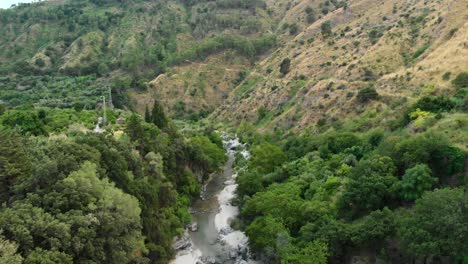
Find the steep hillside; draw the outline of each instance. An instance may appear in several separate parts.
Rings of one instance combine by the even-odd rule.
[[[279,46],[273,53],[256,64],[245,83],[256,83],[248,90],[244,84],[236,88],[227,101],[213,116],[219,120],[228,120],[239,122],[244,118],[270,128],[279,127],[288,128],[293,126],[298,129],[314,125],[320,120],[335,121],[344,124],[348,120],[369,111],[376,111],[374,123],[389,121],[381,115],[390,116],[402,106],[406,100],[410,101],[424,94],[454,94],[455,90],[450,82],[457,74],[468,69],[468,10],[466,1],[373,1],[361,0],[349,1],[346,6],[337,9],[312,22],[307,20],[308,14],[318,14],[322,12],[318,7],[323,1],[295,1],[285,16],[288,20],[282,21],[283,25],[295,23],[298,29],[297,35],[292,39]],[[374,87],[380,96],[378,100],[364,104],[358,102],[356,96],[359,90],[366,87]],[[290,59],[290,66],[286,74],[280,73],[280,65],[284,59]]]
[[[7,83],[1,93],[0,98],[8,103],[11,99],[24,97],[23,91],[34,89],[35,85],[29,85],[21,89],[12,83],[31,81],[31,76],[47,74],[67,76],[77,76],[94,75],[101,94],[109,86],[113,87],[115,105],[133,107],[131,101],[127,96],[127,92],[136,90],[143,93],[147,90],[149,81],[166,72],[172,74],[171,68],[192,60],[199,60],[226,50],[231,50],[241,57],[237,62],[219,61],[220,65],[233,63],[248,66],[261,54],[274,45],[276,41],[274,35],[269,33],[273,18],[265,10],[265,3],[260,0],[238,1],[179,1],[175,0],[155,1],[79,0],[81,1],[52,1],[30,4],[21,4],[14,8],[0,11],[0,60],[1,64],[0,73],[8,76]],[[214,92],[213,97],[208,91],[206,99],[202,93],[201,98],[210,101],[214,98],[218,98],[229,92],[231,84]],[[32,104],[40,105],[48,96],[42,94],[30,99]],[[196,112],[209,110],[204,103],[197,104],[197,100],[193,106]],[[167,98],[172,102],[178,100],[175,94]],[[229,81],[234,79],[238,76],[228,76]],[[144,103],[137,100],[136,105]],[[213,84],[212,79],[207,82]],[[140,98],[136,94],[133,98]]]

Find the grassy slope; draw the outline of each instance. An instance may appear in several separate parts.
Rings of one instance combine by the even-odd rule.
[[[344,123],[349,119],[356,119],[365,112],[376,111],[374,125],[387,122],[389,117],[395,116],[406,99],[410,102],[421,96],[430,86],[437,87],[429,92],[433,94],[453,93],[454,89],[448,80],[443,80],[442,75],[446,72],[452,72],[452,77],[468,68],[466,42],[468,31],[468,11],[465,1],[379,1],[363,0],[351,1],[347,9],[340,8],[324,16],[311,24],[307,24],[303,16],[306,6],[318,6],[321,1],[297,0],[295,6],[291,7],[285,17],[299,25],[300,31],[292,40],[284,39],[284,44],[255,66],[255,72],[264,77],[249,96],[241,100],[233,93],[224,105],[212,116],[219,120],[230,120],[236,122],[246,118],[254,122],[258,121],[258,108],[263,107],[270,112],[269,120],[259,122],[268,129],[279,127],[299,129],[314,125],[319,119],[338,120]],[[364,105],[359,104],[353,97],[361,87],[374,86],[381,96],[380,100]],[[334,37],[322,38],[320,26],[324,21],[332,21]],[[279,65],[286,56],[292,59],[291,70],[285,77],[279,73]],[[364,81],[364,72],[366,68],[373,72],[376,80]],[[382,36],[372,41],[368,34],[375,28]],[[297,78],[302,75],[306,78],[306,83],[297,88]]]

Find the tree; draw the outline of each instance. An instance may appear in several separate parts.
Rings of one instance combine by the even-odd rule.
[[[368,101],[377,99],[379,96],[379,95],[375,89],[376,88],[370,87],[360,89],[357,95],[357,98],[359,102],[364,103],[368,102]]]
[[[327,21],[321,24],[321,33],[324,38],[326,38],[332,35],[333,34],[332,30],[332,26],[331,21]]]
[[[152,120],[151,115],[149,111],[147,104],[145,108],[145,113],[144,118],[145,122],[150,123],[151,123]]]
[[[284,58],[280,65],[280,73],[283,73],[281,74],[286,75],[288,72],[289,74],[291,61],[289,58],[285,58],[285,60]]]
[[[71,256],[63,252],[62,252],[55,250],[46,250],[39,248],[37,248],[31,252],[26,258],[24,262],[26,264],[51,264],[55,263],[72,264],[73,260]]]
[[[281,222],[271,216],[265,216],[263,217],[258,217],[247,227],[246,232],[249,237],[252,248],[256,250],[264,250],[268,248],[272,249],[274,251],[280,249],[278,243],[278,239],[281,235],[285,235],[289,238],[289,234],[287,230]]]
[[[17,253],[18,245],[15,243],[5,239],[1,234],[0,236],[0,264],[22,264],[23,260],[22,256]]]
[[[385,207],[384,209],[371,212],[370,214],[362,218],[357,220],[351,224],[350,229],[350,239],[353,244],[358,247],[367,246],[377,245],[381,244],[384,240],[394,234],[396,230],[396,220],[394,215],[392,211]]]
[[[396,171],[396,169],[391,158],[382,156],[374,156],[369,159],[361,160],[356,168],[352,172],[348,182],[345,186],[346,190],[341,199],[341,206],[344,213],[349,213],[349,208],[355,213],[361,213],[383,208],[385,204],[389,202],[393,195],[391,191],[393,185],[397,182],[397,178],[393,176]]]
[[[0,130],[0,203],[9,202],[10,198],[15,194],[14,187],[18,181],[22,180],[28,177],[31,172],[31,165],[26,151],[21,136],[16,133],[3,130]]]
[[[38,116],[36,112],[30,111],[9,111],[3,116],[2,125],[12,128],[19,127],[22,133],[27,134],[25,133],[30,133],[34,135],[46,135],[48,134],[45,128],[44,123]]]
[[[240,172],[236,181],[238,183],[238,187],[237,192],[239,196],[239,197],[250,196],[254,195],[254,194],[263,190],[262,179],[262,175],[260,174],[256,171],[244,171]]]
[[[165,114],[164,110],[162,106],[159,102],[158,100],[154,100],[154,104],[151,113],[151,119],[152,123],[156,125],[157,127],[161,129],[165,128],[168,124],[168,120]]]
[[[426,96],[421,98],[412,106],[412,110],[421,109],[419,110],[427,111],[435,113],[441,113],[439,112],[449,111],[455,107],[455,103],[449,98],[445,96]]]
[[[404,200],[411,201],[418,199],[424,192],[430,190],[435,183],[437,183],[438,179],[431,176],[432,172],[428,166],[424,164],[418,164],[413,167],[409,169],[407,169],[401,181],[397,183],[395,187],[400,194],[400,195]]]
[[[465,256],[468,251],[468,227],[467,214],[468,202],[467,195],[464,188],[451,189],[447,188],[445,189],[437,189],[432,192],[425,192],[420,199],[416,200],[416,205],[402,217],[399,225],[398,232],[404,247],[408,253],[418,257],[445,256],[449,256],[461,258]]]
[[[299,247],[292,246],[288,247],[282,255],[281,264],[323,264],[327,263],[327,259],[329,255],[327,246],[324,242],[314,241],[310,243],[303,247]]]
[[[45,202],[51,210],[61,212],[69,216],[66,221],[71,227],[84,232],[71,233],[74,241],[89,241],[80,247],[75,248],[76,257],[89,259],[97,262],[126,263],[134,259],[137,251],[145,250],[141,230],[140,218],[141,210],[137,199],[117,188],[106,179],[98,179],[96,172],[97,166],[90,162],[85,162],[78,171],[73,172],[66,178],[57,184],[54,191],[44,198]],[[71,210],[81,210],[81,215],[93,217],[84,223],[82,218],[73,214]],[[105,236],[94,236],[90,234],[105,234]]]
[[[454,80],[452,80],[452,84],[456,86],[458,88],[464,88],[468,87],[468,72],[463,72],[459,74],[458,74]]]
[[[250,162],[251,168],[256,169],[261,173],[269,173],[273,171],[276,167],[284,163],[287,159],[286,154],[278,147],[269,143],[264,143],[253,148],[252,153],[252,158]]]
[[[216,171],[226,162],[227,158],[224,149],[212,142],[208,137],[204,136],[196,136],[191,138],[189,143],[190,153],[189,151],[190,160],[193,161],[193,169],[195,169],[202,173],[203,175],[211,173]]]

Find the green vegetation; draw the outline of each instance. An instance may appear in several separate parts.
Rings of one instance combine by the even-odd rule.
[[[468,73],[448,55],[461,53],[451,49],[443,54],[447,68],[431,66],[433,47],[462,47],[461,35],[456,32],[466,17],[447,20],[456,10],[437,10],[444,5],[435,0],[428,6],[411,2],[393,5],[393,14],[384,8],[377,13],[368,13],[376,9],[372,1],[363,9],[344,0],[300,1],[229,0],[62,0],[31,3],[0,11],[0,192],[0,264],[33,263],[97,263],[166,264],[174,257],[173,241],[191,222],[190,205],[200,194],[202,183],[221,169],[227,160],[221,139],[214,129],[238,135],[252,154],[246,160],[239,152],[236,158],[237,192],[232,204],[240,207],[240,217],[232,222],[232,227],[246,232],[253,255],[265,263],[280,264],[365,263],[465,263],[468,256],[467,186],[468,128]],[[189,120],[171,120],[170,113]],[[212,100],[227,105],[217,110]],[[112,98],[105,109],[102,98]],[[134,111],[144,110],[144,117]]]
[[[149,2],[140,0],[122,1],[115,0],[105,1],[91,0],[67,1],[56,5],[47,3],[21,4],[14,8],[0,11],[0,34],[7,37],[0,38],[0,72],[4,77],[0,78],[0,100],[9,108],[21,106],[27,102],[39,107],[89,109],[93,109],[100,96],[107,93],[107,88],[112,88],[115,106],[120,108],[133,106],[127,95],[131,89],[142,91],[147,89],[147,82],[166,72],[167,68],[193,60],[202,60],[221,51],[231,50],[252,61],[258,56],[276,45],[276,36],[263,30],[270,17],[260,16],[257,12],[263,13],[266,6],[263,0],[241,1],[189,1]]]
[[[285,60],[284,58],[280,65],[280,73],[283,73],[281,74],[286,75],[288,72],[289,74],[291,61],[289,58],[285,58]]]
[[[370,87],[360,89],[357,95],[358,102],[365,103],[369,101],[377,99],[379,95],[375,89],[376,88]]]
[[[459,74],[458,74],[454,80],[452,82],[456,87],[461,88],[467,88],[468,86],[468,72],[463,72]]]
[[[312,263],[343,262],[357,250],[367,252],[363,258],[374,257],[379,261],[405,263],[434,257],[445,256],[454,261],[463,259],[466,255],[467,225],[463,209],[466,205],[464,162],[467,152],[454,146],[440,132],[413,132],[404,126],[392,131],[383,127],[367,132],[359,133],[343,130],[311,134],[307,132],[297,135],[277,131],[273,134],[258,134],[244,122],[237,130],[251,146],[251,160],[239,162],[238,193],[243,225],[250,239],[251,245],[259,257],[270,263]],[[435,112],[452,110],[453,105],[445,97],[430,97],[419,100],[412,108],[421,108]]]
[[[321,24],[321,32],[323,37],[325,38],[329,37],[333,34],[332,29],[332,25],[331,21],[327,21]]]
[[[22,258],[27,263],[167,263],[173,255],[171,246],[173,237],[181,233],[191,219],[187,209],[192,198],[199,196],[200,186],[196,178],[217,170],[227,161],[218,137],[214,135],[193,134],[184,136],[177,131],[171,121],[166,119],[164,126],[145,122],[138,115],[122,112],[127,118],[125,130],[113,135],[110,128],[119,130],[119,125],[112,125],[102,134],[91,133],[84,128],[70,131],[68,126],[77,126],[81,123],[93,127],[98,113],[83,111],[52,109],[33,109],[27,110],[10,110],[3,113],[0,131],[0,202],[3,206],[0,212],[2,255],[0,259],[2,263],[20,263]],[[164,113],[153,110],[153,120],[159,122]],[[61,133],[60,137],[47,137],[51,133]],[[109,121],[114,120],[113,112],[108,112]]]

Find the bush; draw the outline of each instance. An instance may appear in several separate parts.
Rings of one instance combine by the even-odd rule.
[[[442,112],[449,111],[455,107],[455,103],[447,97],[443,96],[427,96],[420,99],[414,104],[412,108],[415,110],[415,109],[419,109],[423,111],[433,112],[434,113],[438,113]]]
[[[377,99],[379,95],[375,89],[376,88],[371,87],[367,87],[367,88],[362,89],[358,92],[357,97],[358,101],[362,103],[368,102],[368,101]]]
[[[468,72],[463,72],[459,74],[458,74],[456,78],[452,81],[452,84],[456,86],[458,88],[464,88],[468,87]]]
[[[446,72],[442,75],[442,79],[445,81],[448,81],[449,80],[451,76],[451,72]]]
[[[331,21],[327,21],[321,24],[321,30],[322,36],[326,38],[327,37],[331,36],[332,34],[332,26]]]
[[[289,73],[290,69],[290,65],[291,61],[289,58],[285,58],[280,65],[280,71],[283,75],[287,75],[285,74]]]

